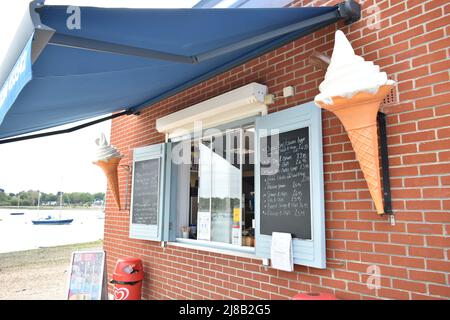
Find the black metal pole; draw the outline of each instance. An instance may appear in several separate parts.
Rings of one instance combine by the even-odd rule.
[[[392,206],[391,189],[390,185],[389,164],[387,141],[386,120],[386,116],[383,112],[378,112],[377,116],[377,120],[379,128],[380,138],[380,147],[382,170],[383,196],[384,200],[384,213],[389,215],[393,215]]]

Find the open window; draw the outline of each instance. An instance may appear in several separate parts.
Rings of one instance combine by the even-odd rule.
[[[253,252],[255,243],[254,222],[255,215],[254,204],[255,189],[254,178],[254,159],[255,151],[254,147],[255,135],[254,120],[249,120],[237,125],[231,125],[225,129],[217,129],[205,130],[201,137],[172,142],[171,186],[170,198],[172,217],[170,240],[207,246]]]

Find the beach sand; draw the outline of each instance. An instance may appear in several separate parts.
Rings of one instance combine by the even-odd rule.
[[[42,248],[31,250],[6,253],[0,253],[0,300],[65,300],[67,295],[68,273],[70,265],[71,255],[73,251],[95,250],[102,250],[102,241],[59,246]]]

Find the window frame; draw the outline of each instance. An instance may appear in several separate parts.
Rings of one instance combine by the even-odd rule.
[[[169,186],[166,190],[170,190],[170,194],[165,196],[168,199],[166,207],[169,214],[167,225],[164,229],[168,231],[166,234],[165,241],[172,243],[185,244],[191,246],[196,246],[200,249],[212,249],[225,250],[231,252],[249,254],[256,258],[256,251],[255,247],[250,247],[246,246],[229,244],[220,242],[192,239],[187,239],[176,237],[177,215],[170,200],[172,192],[172,190]],[[261,116],[252,116],[223,124],[213,128],[226,133],[227,130],[240,128],[251,125],[256,126],[256,120]],[[173,138],[169,138],[170,148],[166,148],[168,156],[169,159],[170,157],[172,146],[176,143],[187,140],[197,139],[201,139],[205,137],[214,136],[212,135],[204,135],[206,131],[212,128],[206,128],[201,131],[201,135],[193,136],[192,131],[190,135],[178,136]],[[166,186],[171,185],[176,185],[174,180],[176,175],[166,172],[166,176],[169,177],[166,182]],[[172,166],[166,162],[166,170],[170,167],[170,171]]]
[[[255,125],[255,157],[254,161],[255,167],[255,223],[255,247],[250,247],[211,241],[205,241],[193,239],[177,238],[177,214],[170,197],[176,193],[176,172],[172,172],[172,159],[171,155],[173,144],[187,139],[191,140],[192,132],[188,135],[175,137],[162,144],[161,179],[160,195],[162,208],[159,215],[158,237],[150,238],[141,237],[136,239],[155,240],[161,240],[177,246],[183,246],[211,252],[222,251],[226,254],[240,256],[244,255],[263,260],[270,258],[270,252],[271,236],[259,235],[260,224],[259,193],[259,163],[260,145],[259,124],[263,122],[269,123],[268,126],[282,128],[281,132],[284,132],[307,126],[309,127],[310,147],[310,163],[315,167],[310,169],[311,193],[311,208],[312,240],[293,239],[294,255],[294,264],[304,265],[317,268],[326,268],[325,221],[323,179],[322,123],[321,116],[321,110],[315,106],[313,102],[309,102],[267,115],[253,116],[223,124],[215,128],[225,132],[229,129],[240,128],[249,125]],[[206,128],[192,137],[196,139],[203,138],[206,131],[212,128]],[[134,184],[134,165],[135,159],[133,159],[133,186]],[[158,145],[152,145],[143,148],[153,148]],[[303,122],[302,127],[297,124]],[[132,219],[130,210],[130,224]]]
[[[322,128],[322,122],[321,109],[315,106],[314,102],[309,102],[258,118],[256,125],[256,155],[255,164],[260,164],[260,141],[261,135],[260,129],[280,129],[279,134],[300,128],[309,127],[310,186],[311,214],[311,239],[300,239],[292,238],[294,264],[303,265],[322,269],[326,268],[325,212],[324,183],[323,169]],[[260,234],[260,166],[256,165],[255,170],[255,210],[256,227],[255,231],[256,239],[256,256],[264,258],[270,258],[271,240],[271,235]]]

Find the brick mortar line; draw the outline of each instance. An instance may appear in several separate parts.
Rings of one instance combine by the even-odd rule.
[[[411,291],[406,291],[406,289],[401,289],[394,287],[390,287],[382,286],[378,289],[374,289],[374,290],[385,289],[396,291],[400,291],[406,293],[408,293],[410,299],[412,293],[427,295],[431,297],[445,297],[443,296],[437,295],[433,295],[429,293],[429,289],[427,285],[427,292]],[[366,294],[368,293],[359,292],[359,294],[365,294],[365,295],[370,297],[371,296],[378,298],[380,298],[386,300],[391,300],[394,298],[383,297],[385,296],[380,296],[376,290],[377,293],[374,295]],[[349,291],[348,286],[346,286],[348,292],[352,293],[358,291]],[[332,287],[329,287],[327,288],[331,288],[335,290],[343,290]]]
[[[440,261],[445,259],[439,259],[427,257],[415,256],[408,254],[404,255],[396,254],[392,254],[376,252],[368,252],[348,250],[340,250],[336,249],[337,251],[352,252],[357,252],[369,254],[377,254],[386,256],[390,257],[394,256],[395,257],[405,258],[420,259],[426,261]],[[281,279],[286,279],[289,281],[300,281],[298,280],[294,280],[289,278],[285,278],[278,276],[263,274],[270,278],[269,282],[261,281],[253,279],[247,279],[253,281],[254,281],[260,284],[269,284],[277,286],[277,284],[273,284],[271,281],[272,278]],[[245,280],[247,278],[237,275],[231,275],[218,271],[211,271],[217,274],[221,274],[226,276],[237,277],[241,278]],[[345,259],[346,262],[352,262],[368,264],[373,262],[357,260],[349,260]],[[375,263],[386,266],[404,267],[405,266],[400,266],[389,264],[387,264],[380,262]],[[406,245],[409,247],[430,248],[434,248],[429,246],[425,247],[418,245]],[[254,274],[261,274],[261,272],[257,271],[248,270],[244,270],[245,271]],[[428,269],[410,267],[406,267],[408,269],[412,269],[420,271]],[[446,273],[442,271],[438,271],[432,270],[431,273],[436,273],[446,275]],[[217,279],[217,276],[213,277],[202,274],[206,277],[212,279]],[[226,280],[218,279],[218,281],[227,282],[231,282],[231,280]],[[204,270],[210,270],[210,268],[197,267]],[[390,243],[384,243],[380,242],[375,244],[392,244]],[[187,271],[181,270],[187,273],[191,273],[194,271]],[[237,270],[242,270],[234,267],[228,267]],[[305,273],[297,271],[297,274],[305,274]],[[333,270],[342,270],[339,268],[333,268]],[[187,276],[177,275],[183,278]],[[309,273],[305,275],[315,275]],[[205,282],[196,279],[196,281]],[[403,277],[398,279],[404,279]],[[322,275],[324,277],[328,277],[323,275]],[[347,268],[344,270],[348,270]]]
[[[401,93],[406,93],[410,92],[417,91],[417,89],[429,87],[434,91],[434,87],[437,85],[442,84],[449,83],[450,81],[449,79],[438,82],[428,83],[417,87],[415,84],[415,89],[413,89],[406,91],[405,91]],[[423,77],[415,79],[414,82],[416,82],[416,81],[433,75],[446,72],[449,73],[449,71],[443,70],[441,71],[435,72]],[[449,59],[448,58],[444,60],[437,60],[440,61],[446,61]],[[433,94],[428,97],[430,97],[434,96]],[[441,94],[442,93],[437,93],[437,95]],[[406,102],[409,101],[411,100],[406,100]]]
[[[393,124],[388,125],[387,127],[388,129],[392,127],[404,125],[402,124],[418,124],[423,121],[433,120],[436,119],[448,117],[450,116],[450,112],[449,114],[445,114],[441,116],[436,116],[434,115],[427,117],[414,120],[409,120]],[[421,132],[419,131],[438,129],[436,130],[444,129],[448,127],[450,127],[450,123],[448,126],[440,127],[436,128],[424,129],[413,131],[416,132]],[[388,137],[392,137],[393,136],[407,134],[412,133],[414,132],[403,132],[405,133],[401,133],[388,135]],[[418,110],[414,109],[410,111],[410,113],[415,112]],[[433,107],[433,111],[435,111],[435,107]],[[402,113],[402,114],[406,114],[409,112],[404,112],[406,113]],[[397,115],[401,115],[399,114],[394,114]],[[411,143],[406,143],[409,144]]]
[[[440,285],[445,285],[445,284],[427,281],[417,280],[412,279],[408,278],[403,278],[392,276],[387,275],[382,277],[390,280],[390,287],[382,286],[380,288],[387,288],[387,289],[403,291],[408,293],[412,291],[404,291],[407,289],[399,289],[393,286],[393,280],[407,281],[411,282],[424,283],[426,286],[427,292],[423,293],[424,292],[418,292],[424,294],[428,294],[432,296],[436,296],[441,297],[438,295],[431,295],[429,292],[429,284]],[[343,289],[323,285],[322,281],[323,277],[334,280],[343,281],[346,283],[346,289],[348,292],[348,284],[352,283],[355,284],[366,284],[368,283],[361,280],[358,282],[354,280],[335,278],[334,273],[332,278],[330,278],[325,276],[321,277],[319,285],[325,287],[330,288],[336,290],[341,290]],[[358,274],[361,277],[364,273],[349,271],[352,273]],[[409,270],[407,269],[408,277],[409,275]],[[367,274],[363,275],[371,276]],[[349,292],[355,292],[354,290]]]
[[[436,200],[440,200],[444,201],[448,199],[446,198],[441,198],[443,197],[435,198],[424,198],[422,194],[422,196],[418,198],[394,198],[393,201],[421,201]],[[369,197],[365,198],[349,199],[336,200],[332,200],[333,202],[352,203],[365,201],[367,202],[373,200]],[[435,210],[439,210],[443,211],[440,209],[405,209],[405,211],[410,211],[408,210],[415,211]],[[355,190],[344,190],[345,191],[327,191],[331,193],[334,192],[355,192]],[[356,190],[357,191],[370,191],[367,189],[358,189],[360,190]],[[366,210],[371,211],[368,209],[356,209],[359,211]],[[398,190],[401,188],[399,187],[400,188],[396,188],[393,190]]]
[[[252,290],[252,294],[248,294],[221,286],[209,283],[203,282],[205,281],[195,280],[198,282],[212,286],[216,288],[222,288],[231,292],[235,292],[240,294],[252,296],[256,298],[261,299],[260,298],[254,295],[254,290],[258,290],[263,291],[262,289],[252,288],[254,287],[247,287]],[[217,291],[212,291],[203,287],[201,289],[205,291],[210,293],[217,294]],[[180,281],[176,281],[178,280],[170,279],[174,282],[184,284]],[[236,284],[236,287],[240,285],[245,286],[244,284]],[[180,289],[185,289],[180,287],[174,286]],[[278,290],[277,294],[282,295]],[[207,278],[215,279],[217,278],[214,278],[209,277]],[[267,292],[270,294],[273,292]],[[232,295],[228,295],[229,298]],[[224,280],[219,280],[222,281],[226,281]],[[234,299],[238,299],[236,298],[231,298]],[[251,280],[254,281],[256,280]],[[199,293],[194,293],[197,294]]]
[[[303,284],[308,285],[317,285],[326,286],[322,284],[322,279],[327,279],[347,282],[348,283],[364,284],[363,280],[355,281],[357,280],[352,280],[337,278],[333,274],[331,277],[326,275],[316,276],[320,279],[320,284],[313,283],[300,280],[296,280],[288,279],[288,285],[287,289],[294,290],[290,285],[292,283],[290,282]],[[446,285],[440,282],[435,282],[423,280],[416,280],[409,277],[410,276],[409,271],[421,271],[425,269],[421,269],[406,267],[408,278],[401,278],[401,277],[386,275],[382,277],[392,280],[410,281],[411,282],[423,283],[428,286],[429,285]],[[198,280],[195,281],[212,286],[222,288],[226,290],[242,293],[232,289],[226,288],[217,284],[213,284]],[[192,284],[186,284],[180,281],[173,279],[170,280],[174,282],[179,283],[185,286],[195,286]],[[361,273],[356,272],[347,269],[344,271],[356,274],[360,276],[369,275]],[[263,282],[262,284],[269,284],[275,287],[281,288],[285,288],[284,286],[276,284]],[[264,289],[249,287],[247,286],[250,289],[255,290],[262,290]],[[213,292],[209,290],[202,287],[203,290],[214,293],[217,293],[217,291]],[[439,272],[430,272],[440,274],[445,275],[445,273]],[[360,261],[355,261],[365,264],[369,264],[368,263]],[[246,286],[245,284],[236,284],[236,286],[243,285],[241,286]],[[278,289],[276,293],[282,295]],[[226,282],[224,279],[219,281]],[[334,289],[338,289],[339,288],[330,287]],[[164,283],[170,286],[170,284]],[[183,288],[177,287],[183,289]]]

